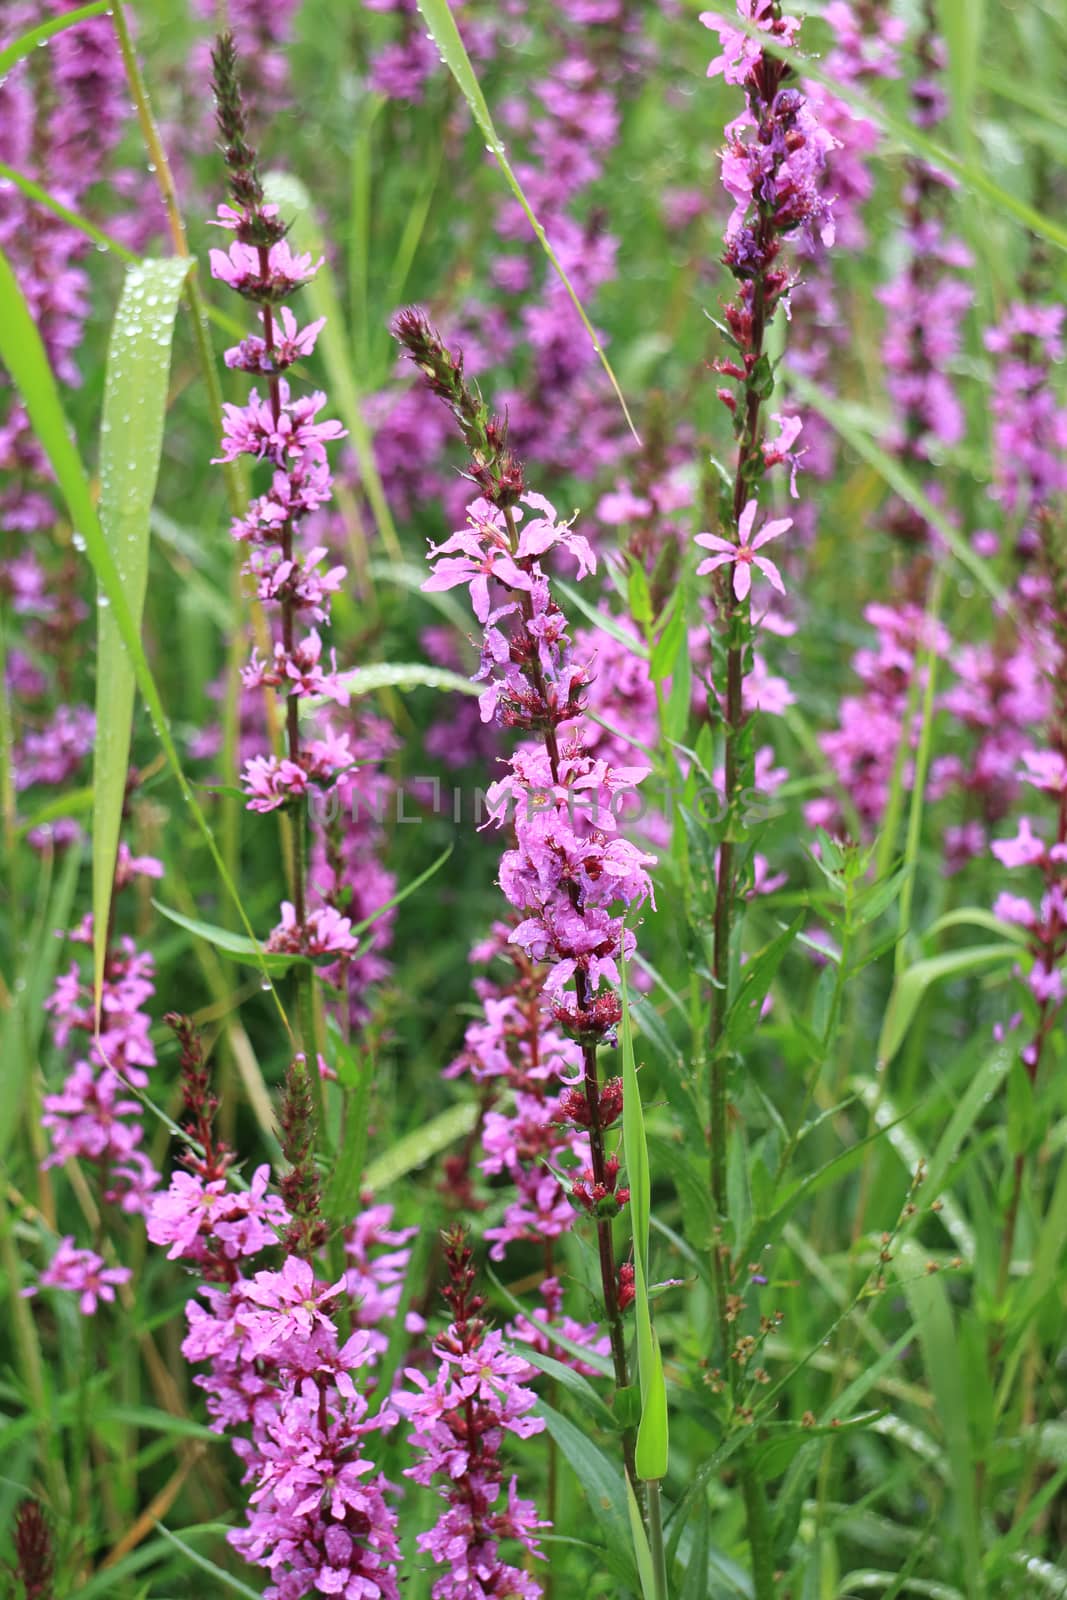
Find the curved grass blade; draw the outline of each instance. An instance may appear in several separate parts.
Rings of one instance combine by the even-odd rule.
[[[401,1178],[420,1167],[454,1142],[462,1138],[471,1131],[479,1115],[478,1106],[473,1102],[462,1102],[449,1108],[403,1137],[368,1166],[364,1179],[366,1188],[376,1196]]]
[[[945,978],[969,976],[991,967],[1010,964],[1018,959],[1018,949],[1012,942],[1005,941],[1000,943],[977,945],[954,950],[922,960],[898,974],[890,995],[877,1048],[877,1060],[880,1071],[889,1065],[899,1049],[922,1000],[930,987]]]
[[[504,146],[497,132],[475,71],[467,53],[447,0],[416,0],[442,58],[463,94],[477,124],[551,265],[557,274],[585,329],[615,393],[633,437],[640,446],[641,441],[618,382],[591,323],[540,222],[534,212],[508,160]]]
[[[72,522],[82,537],[99,585],[110,605],[120,638],[131,659],[136,682],[192,820],[209,852],[248,936],[254,940],[253,930],[210,827],[185,776],[159,691],[142,645],[115,561],[100,526],[85,472],[67,422],[44,347],[5,253],[0,249],[0,357],[19,390],[37,438],[48,457]],[[285,1030],[291,1035],[288,1019],[265,966],[260,967]]]
[[[146,260],[128,268],[113,325],[106,364],[100,452],[100,523],[122,584],[134,627],[140,634],[147,581],[150,538],[150,514],[161,458],[173,331],[181,292],[192,262],[175,257],[169,260]],[[130,749],[135,692],[134,671],[105,594],[98,595],[96,718],[93,776],[92,877],[94,1002],[98,1016],[109,929],[110,909]]]
[[[315,316],[327,318],[318,343],[337,406],[356,452],[360,476],[380,536],[392,561],[402,561],[400,542],[375,461],[371,434],[363,415],[362,402],[348,356],[351,345],[329,262],[325,259],[314,279],[303,291]],[[269,199],[280,206],[287,219],[293,214],[291,237],[299,247],[317,257],[324,254],[324,237],[314,213],[310,195],[298,179],[287,173],[271,172],[263,182]]]
[[[166,1528],[162,1523],[157,1521],[155,1525],[161,1536],[180,1551],[189,1563],[211,1575],[219,1585],[233,1593],[256,1600],[261,1600],[260,1594],[195,1550],[177,1535]]]
[[[17,62],[30,54],[40,45],[45,44],[50,37],[92,17],[106,13],[110,7],[111,0],[93,0],[88,4],[29,29],[0,53],[0,80],[4,77]]]
[[[125,261],[132,263],[139,259],[136,253],[98,227],[91,221],[66,205],[42,186],[10,166],[0,161],[0,176],[37,204],[50,211],[69,226],[84,234],[96,244]]]
[[[403,689],[424,687],[476,696],[482,692],[482,686],[470,679],[448,669],[431,666],[424,663],[394,663],[384,662],[344,672],[338,675],[338,683],[352,697],[374,693],[380,689],[393,687]],[[301,699],[301,713],[309,714],[329,703],[326,697],[311,696]]]
[[[658,1481],[666,1475],[668,1462],[668,1424],[666,1390],[659,1345],[652,1326],[648,1288],[648,1264],[650,1209],[650,1177],[648,1152],[640,1090],[635,1062],[625,963],[621,973],[622,1017],[620,1027],[623,1063],[623,1132],[634,1246],[635,1317],[642,1412],[635,1448],[636,1471],[642,1479]]]
[[[783,368],[789,387],[803,404],[809,405],[831,425],[849,447],[880,475],[888,486],[933,527],[958,561],[1004,611],[1010,614],[1012,608],[1009,596],[994,576],[987,562],[974,551],[922,488],[898,462],[878,445],[868,432],[853,421],[845,406],[787,364]]]

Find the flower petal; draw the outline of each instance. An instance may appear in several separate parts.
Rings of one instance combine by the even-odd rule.
[[[785,596],[786,591],[779,572],[775,564],[767,558],[754,557],[753,562],[778,592]]]
[[[777,520],[769,523],[764,526],[751,542],[751,548],[756,549],[779,536],[793,526],[793,519],[787,518]]]

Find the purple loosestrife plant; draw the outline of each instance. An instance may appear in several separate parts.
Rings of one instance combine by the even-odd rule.
[[[729,1285],[735,1268],[720,1234],[727,1215],[727,1076],[730,1052],[728,1021],[735,982],[733,967],[735,919],[743,910],[746,888],[738,845],[747,836],[741,799],[753,776],[753,721],[745,706],[745,680],[751,657],[756,614],[766,608],[768,592],[785,590],[769,546],[793,527],[791,518],[772,519],[760,507],[760,490],[766,474],[778,466],[789,473],[789,490],[795,494],[799,419],[776,415],[777,436],[767,437],[765,409],[774,389],[774,375],[766,345],[767,330],[797,280],[784,252],[789,240],[809,251],[834,244],[834,222],[823,179],[827,157],[836,141],[819,123],[788,64],[764,50],[760,40],[708,12],[700,18],[719,38],[721,50],[707,71],[744,90],[745,108],[726,129],[727,143],[722,156],[722,183],[734,205],[725,233],[724,262],[736,281],[736,298],[726,306],[723,332],[733,351],[716,368],[736,386],[717,391],[734,422],[736,453],[732,475],[724,471],[720,502],[721,533],[697,535],[697,543],[713,553],[696,567],[698,575],[714,573],[725,681],[716,660],[708,713],[723,730],[725,815],[718,849],[712,923],[712,976],[710,1038],[710,1188],[719,1223],[711,1254],[719,1342],[724,1359],[731,1349]],[[744,1497],[756,1600],[768,1600],[777,1591],[765,1489],[757,1467],[743,1450],[738,1468]],[[738,0],[738,15],[780,45],[795,45],[801,24],[770,0]],[[739,1363],[729,1361],[730,1386],[736,1402]]]
[[[505,963],[511,968],[506,983],[483,977],[474,982],[482,1013],[466,1029],[463,1051],[445,1072],[448,1077],[467,1075],[482,1091],[479,1123],[463,1154],[446,1162],[446,1194],[467,1210],[477,1205],[468,1170],[476,1142],[482,1144],[481,1171],[491,1177],[504,1176],[515,1187],[515,1198],[507,1203],[500,1225],[485,1231],[493,1259],[503,1260],[509,1245],[538,1244],[542,1251],[544,1313],[519,1320],[508,1332],[549,1352],[545,1335],[546,1322],[559,1323],[565,1336],[607,1354],[607,1341],[598,1338],[597,1328],[562,1316],[562,1290],[556,1275],[555,1245],[574,1225],[576,1204],[590,1213],[608,1195],[595,1192],[588,1138],[579,1131],[588,1112],[581,1085],[583,1062],[580,1046],[561,1032],[546,1014],[543,993],[547,967],[530,959],[511,939],[518,918],[499,924],[471,951],[471,961]],[[600,1096],[602,1126],[615,1121],[609,1085]],[[609,1177],[617,1179],[617,1163],[608,1157]],[[617,1204],[625,1204],[625,1191],[615,1188]],[[569,1183],[559,1181],[565,1168]]]
[[[376,1277],[363,1240],[360,1269],[330,1284],[317,1276],[314,1260],[324,1233],[311,1150],[306,1076],[298,1062],[291,1068],[280,1119],[288,1171],[274,1195],[269,1166],[261,1166],[245,1189],[235,1182],[233,1155],[214,1133],[215,1106],[198,1038],[186,1018],[170,1017],[182,1048],[182,1083],[189,1148],[166,1193],[157,1197],[147,1222],[151,1240],[199,1271],[207,1282],[185,1308],[189,1331],[181,1349],[189,1362],[207,1362],[208,1370],[195,1381],[205,1391],[213,1428],[230,1435],[249,1487],[247,1522],[227,1536],[244,1559],[271,1572],[265,1600],[298,1600],[307,1594],[335,1594],[351,1600],[398,1600],[396,1518],[386,1499],[389,1487],[368,1456],[368,1438],[398,1420],[387,1402],[373,1419],[355,1378],[372,1370],[383,1340],[362,1325],[344,1336],[338,1325],[353,1296]],[[385,1315],[394,1304],[395,1258],[374,1307]],[[280,1267],[274,1265],[280,1245],[287,1251]],[[390,1218],[378,1211],[379,1231]]]
[[[725,1214],[725,1085],[719,1058],[730,994],[729,950],[734,911],[740,894],[734,844],[741,823],[737,808],[752,760],[752,729],[745,708],[744,683],[753,635],[752,583],[784,593],[783,582],[767,547],[792,527],[791,519],[772,519],[760,514],[758,492],[767,470],[779,465],[789,470],[791,490],[795,491],[797,420],[777,416],[778,436],[766,438],[764,410],[775,383],[765,344],[767,329],[795,280],[782,252],[789,238],[829,247],[834,239],[833,216],[820,179],[833,138],[821,128],[786,63],[763,51],[759,41],[708,12],[700,19],[719,36],[722,51],[708,69],[744,89],[747,106],[727,129],[727,145],[722,157],[722,182],[735,205],[726,230],[724,261],[737,282],[736,299],[726,307],[724,332],[734,351],[716,367],[737,386],[718,390],[733,419],[737,443],[734,473],[724,484],[721,500],[722,534],[698,534],[697,543],[713,553],[697,567],[698,574],[719,573],[715,586],[725,644],[725,682],[710,709],[713,719],[722,721],[725,745],[724,789],[728,818],[719,851],[714,912],[714,976],[711,1035],[714,1081],[712,1097],[713,1196],[720,1214]],[[739,0],[738,14],[784,45],[794,44],[801,24],[767,0]]]
[[[211,274],[257,307],[261,331],[225,353],[228,366],[266,379],[266,397],[253,389],[245,406],[225,405],[221,461],[246,456],[271,468],[270,485],[233,524],[233,538],[250,549],[244,571],[253,580],[259,598],[279,619],[269,658],[255,651],[242,676],[246,687],[276,690],[284,708],[284,753],[255,758],[245,764],[243,779],[249,809],[266,813],[284,807],[293,812],[292,902],[283,903],[282,920],[269,939],[269,948],[307,956],[347,956],[357,949],[350,922],[329,903],[311,908],[307,894],[305,805],[309,790],[328,791],[353,760],[346,736],[333,734],[304,740],[300,724],[300,700],[313,696],[345,702],[332,652],[327,658],[316,624],[325,621],[345,569],[324,566],[325,548],[301,552],[295,535],[302,519],[328,502],[332,488],[325,444],[344,435],[338,422],[316,420],[327,400],[322,392],[294,398],[283,373],[312,350],[323,320],[301,329],[283,302],[312,277],[317,267],[308,255],[293,255],[276,208],[265,203],[254,151],[248,143],[233,39],[222,35],[213,56],[217,119],[224,143],[232,204],[220,205],[217,224],[235,235],[228,249],[211,250]]]
[[[418,1535],[418,1547],[447,1571],[432,1586],[433,1600],[539,1600],[542,1586],[527,1572],[507,1562],[500,1554],[501,1541],[515,1541],[530,1555],[542,1557],[537,1532],[549,1525],[538,1518],[534,1504],[518,1497],[514,1475],[505,1489],[501,1447],[507,1434],[524,1439],[544,1429],[544,1420],[530,1415],[537,1398],[527,1384],[536,1374],[529,1364],[507,1349],[499,1332],[489,1330],[480,1314],[486,1301],[474,1291],[475,1273],[462,1229],[456,1228],[444,1238],[448,1281],[442,1291],[453,1318],[447,1330],[434,1341],[433,1352],[440,1362],[433,1382],[412,1368],[405,1374],[414,1388],[396,1392],[392,1401],[414,1426],[410,1439],[420,1458],[404,1474],[426,1487],[437,1477],[445,1478],[447,1507],[432,1530]]]
[[[971,254],[962,242],[946,234],[943,204],[952,184],[945,174],[917,158],[907,161],[903,204],[908,257],[900,273],[882,289],[879,296],[888,313],[883,352],[895,424],[887,444],[906,464],[923,473],[939,451],[960,443],[964,432],[964,413],[951,371],[961,351],[963,321],[973,301],[972,287],[960,275],[972,266]],[[943,81],[946,47],[936,31],[930,6],[926,6],[916,49],[922,74],[912,84],[912,117],[923,131],[935,129],[947,113],[947,96]],[[925,520],[909,506],[894,501],[889,521],[890,531],[907,546],[928,547],[931,535]]]
[[[605,1138],[609,1105],[598,1075],[597,1048],[613,1042],[621,1014],[619,960],[632,955],[636,942],[625,915],[651,897],[650,857],[618,835],[617,814],[622,800],[647,773],[645,767],[614,767],[586,752],[583,724],[584,698],[591,668],[574,658],[564,616],[554,601],[542,558],[554,550],[568,555],[581,577],[597,565],[589,544],[541,495],[527,492],[523,467],[509,448],[506,428],[464,378],[462,358],[452,356],[420,310],[403,311],[391,326],[430,388],[451,407],[470,454],[470,477],[481,493],[468,507],[467,525],[429,552],[434,571],[423,587],[434,592],[469,585],[474,614],[482,625],[482,718],[536,737],[520,746],[486,796],[489,815],[500,826],[511,824],[513,843],[500,860],[500,886],[520,918],[509,938],[531,961],[547,965],[542,996],[553,1021],[582,1048],[581,1126],[588,1135],[600,1273],[616,1383],[627,1387],[628,1370],[610,1214],[618,1209]],[[628,1470],[633,1478],[632,1440],[625,1440]],[[618,1115],[617,1096],[611,1096],[611,1121]]]
[[[45,1008],[51,1013],[54,1043],[63,1050],[80,1035],[87,1041],[84,1055],[79,1056],[59,1092],[44,1096],[42,1121],[52,1148],[44,1166],[59,1166],[71,1159],[88,1162],[98,1170],[101,1198],[130,1214],[144,1213],[161,1179],[143,1147],[142,1106],[130,1089],[145,1090],[156,1061],[146,1004],[153,994],[154,958],[126,935],[110,941],[105,963],[100,1010],[100,1028],[96,1031],[92,987],[75,963],[58,979]],[[150,857],[133,857],[124,842],[119,847],[115,879],[116,897],[138,877],[157,879],[163,875],[162,863]],[[91,948],[93,936],[91,913],[70,935],[71,941]]]

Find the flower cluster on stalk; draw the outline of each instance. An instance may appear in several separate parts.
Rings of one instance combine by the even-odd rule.
[[[51,1015],[54,1042],[61,1051],[83,1037],[85,1045],[59,1091],[44,1096],[42,1121],[51,1148],[44,1164],[50,1168],[74,1159],[88,1163],[98,1172],[102,1198],[130,1214],[144,1213],[161,1179],[145,1150],[142,1105],[132,1091],[146,1089],[157,1058],[150,1035],[151,1019],[145,1007],[154,993],[154,957],[125,935],[110,941],[105,962],[97,1030],[92,988],[75,961],[58,978],[45,1007]],[[139,877],[150,880],[162,877],[163,865],[152,857],[135,857],[120,843],[114,886],[117,897]],[[90,913],[68,936],[73,943],[92,948],[94,919]]]
[[[394,1393],[393,1403],[412,1425],[410,1440],[419,1458],[404,1474],[426,1487],[439,1477],[446,1481],[440,1492],[448,1504],[433,1528],[418,1535],[418,1548],[447,1570],[433,1583],[432,1600],[538,1600],[542,1587],[527,1571],[507,1561],[500,1553],[500,1543],[511,1540],[535,1558],[543,1555],[537,1533],[550,1524],[538,1518],[534,1504],[518,1496],[515,1475],[505,1484],[506,1469],[500,1453],[507,1434],[523,1440],[543,1430],[543,1420],[530,1414],[537,1398],[527,1384],[536,1375],[529,1363],[507,1349],[500,1332],[489,1329],[481,1315],[486,1301],[474,1290],[475,1270],[461,1229],[454,1230],[444,1239],[448,1280],[442,1291],[453,1317],[447,1330],[433,1342],[438,1368],[432,1381],[415,1368],[405,1373],[412,1387]]]
[[[214,1132],[215,1103],[198,1038],[186,1018],[168,1017],[180,1040],[187,1151],[167,1190],[157,1198],[147,1218],[149,1238],[207,1280],[186,1308],[188,1332],[181,1349],[188,1362],[208,1364],[196,1382],[205,1392],[213,1429],[229,1434],[249,1487],[247,1521],[227,1537],[247,1561],[270,1570],[267,1600],[294,1600],[311,1593],[337,1594],[356,1600],[398,1600],[396,1514],[387,1502],[388,1485],[371,1461],[372,1436],[397,1420],[388,1401],[371,1417],[366,1391],[384,1341],[379,1321],[395,1312],[406,1257],[392,1249],[377,1256],[371,1246],[404,1241],[389,1229],[389,1207],[378,1208],[344,1236],[356,1265],[332,1283],[319,1278],[314,1261],[325,1239],[312,1146],[307,1070],[299,1059],[290,1070],[280,1120],[288,1168],[276,1190],[268,1166],[260,1166],[246,1186],[237,1177],[233,1154]],[[340,1332],[342,1307],[349,1333]]]
[[[584,708],[593,664],[575,658],[566,618],[554,599],[544,558],[564,556],[580,577],[596,569],[589,542],[541,496],[527,490],[524,467],[509,446],[507,428],[464,377],[462,356],[453,356],[421,311],[410,308],[393,318],[393,331],[431,391],[450,408],[469,452],[469,476],[480,492],[468,507],[466,525],[430,550],[430,591],[468,586],[475,616],[482,625],[480,680],[482,718],[527,735],[487,793],[488,819],[511,834],[501,860],[499,882],[514,911],[507,942],[543,971],[538,999],[545,1019],[580,1048],[581,1070],[559,1101],[560,1120],[588,1136],[589,1169],[572,1189],[573,1200],[591,1213],[596,1227],[602,1296],[617,1385],[626,1387],[628,1370],[621,1314],[632,1291],[616,1265],[610,1218],[626,1200],[617,1161],[606,1149],[605,1134],[622,1110],[617,1084],[599,1081],[598,1047],[613,1044],[621,1015],[620,962],[633,956],[637,939],[626,918],[652,897],[651,857],[620,835],[618,814],[648,769],[610,764],[585,748]],[[517,1150],[527,1109],[540,1130],[547,1120],[542,1105],[517,1104],[499,1133],[502,1152]],[[560,1185],[548,1173],[537,1183],[536,1204],[556,1203]],[[623,1443],[633,1478],[632,1442]],[[530,1210],[519,1225],[531,1225],[538,1212]]]
[[[234,522],[231,534],[250,551],[244,570],[254,584],[258,598],[277,623],[267,656],[255,649],[242,675],[245,688],[275,690],[284,711],[284,752],[255,757],[244,765],[243,782],[249,808],[263,813],[290,806],[301,815],[308,791],[328,792],[353,762],[347,736],[327,729],[318,737],[304,738],[299,705],[311,697],[345,703],[333,653],[327,651],[318,627],[329,619],[331,598],[344,576],[343,566],[325,566],[326,547],[300,548],[300,523],[330,500],[333,485],[325,445],[344,436],[340,423],[318,419],[327,399],[323,393],[295,396],[283,373],[312,351],[323,319],[301,328],[283,302],[311,279],[318,267],[308,254],[293,253],[276,206],[266,203],[253,148],[248,144],[233,39],[221,37],[213,55],[217,118],[224,142],[232,203],[219,206],[216,224],[234,235],[229,247],[210,251],[211,274],[256,306],[261,330],[226,352],[227,366],[265,378],[265,395],[254,389],[245,405],[225,405],[221,462],[246,456],[270,469],[269,485]],[[294,869],[294,904],[284,903],[282,921],[270,939],[270,947],[307,955],[351,955],[357,947],[349,919],[328,903],[312,907],[307,904],[302,865]]]
[[[722,49],[707,70],[744,89],[746,107],[728,126],[721,161],[722,184],[734,206],[726,228],[723,260],[736,282],[735,298],[726,306],[723,333],[733,351],[715,363],[717,371],[737,387],[720,387],[718,396],[732,416],[738,444],[738,470],[722,497],[723,534],[698,534],[697,543],[713,553],[696,570],[701,575],[723,568],[728,581],[725,592],[728,611],[748,600],[754,572],[782,594],[786,591],[776,564],[761,550],[792,527],[792,518],[766,519],[757,527],[759,482],[767,470],[780,465],[788,471],[790,492],[795,498],[801,419],[774,413],[777,435],[766,435],[760,410],[775,386],[765,342],[767,330],[781,305],[787,307],[798,274],[783,252],[790,241],[799,249],[829,248],[835,237],[834,211],[823,182],[828,157],[838,141],[821,125],[787,63],[765,51],[760,40],[713,13],[703,13],[700,20],[718,36]],[[738,0],[738,15],[782,46],[795,44],[801,24],[766,0]]]

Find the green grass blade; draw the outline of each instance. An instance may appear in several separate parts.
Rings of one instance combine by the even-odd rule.
[[[128,268],[113,326],[106,365],[100,451],[100,523],[120,577],[134,627],[140,633],[147,584],[151,512],[161,457],[173,331],[181,292],[192,262],[175,257],[169,260],[147,260]],[[93,856],[92,869],[94,1005],[99,1008],[108,939],[112,890],[129,761],[135,691],[134,669],[104,594],[98,606],[96,714],[93,778]]]
[[[424,687],[476,696],[482,692],[482,685],[448,669],[431,666],[424,663],[398,663],[382,662],[338,674],[338,683],[352,697],[370,694],[384,688],[406,689]],[[301,711],[310,713],[329,703],[325,697],[309,696],[301,700]]]
[[[49,38],[87,19],[106,13],[110,8],[110,0],[92,0],[90,3],[29,29],[0,53],[0,80],[4,77],[18,61],[31,54],[37,47],[46,43]]]
[[[935,529],[957,560],[1001,607],[1010,612],[1010,598],[995,577],[988,563],[974,551],[949,520],[899,462],[879,446],[869,432],[854,419],[846,405],[821,389],[787,364],[783,369],[789,386],[800,402],[811,407],[829,423],[849,447],[880,475],[886,484]]]
[[[932,985],[946,978],[966,976],[1000,964],[1006,964],[1017,959],[1017,950],[1013,943],[1006,941],[1002,943],[978,945],[955,950],[920,961],[898,974],[889,998],[877,1050],[879,1068],[887,1067],[897,1053],[922,1000]]]
[[[0,176],[20,190],[23,194],[54,214],[69,226],[84,234],[96,244],[114,254],[121,259],[131,263],[138,260],[137,254],[98,227],[90,220],[66,205],[39,184],[5,163],[0,161]]]
[[[974,1467],[967,1404],[954,1319],[945,1284],[938,1276],[925,1274],[926,1258],[917,1245],[907,1241],[897,1255],[897,1274],[915,1324],[927,1376],[933,1391],[938,1419],[944,1432],[952,1474],[967,1595],[974,1600],[982,1594],[980,1559],[981,1546]]]
[[[155,1526],[163,1538],[180,1550],[190,1564],[211,1575],[221,1587],[233,1593],[256,1600],[261,1600],[260,1593],[236,1578],[196,1551],[178,1536],[167,1529],[162,1523],[156,1522]]]
[[[444,1149],[470,1132],[480,1114],[475,1102],[462,1102],[449,1108],[403,1137],[368,1166],[365,1176],[365,1186],[376,1196],[401,1178],[425,1164]]]
[[[403,559],[399,539],[375,462],[371,435],[363,416],[362,402],[349,357],[351,346],[331,268],[326,260],[304,292],[314,316],[327,318],[317,343],[337,405],[356,454],[361,480],[382,541],[392,561]],[[324,235],[316,219],[311,198],[304,186],[290,174],[271,172],[264,181],[266,192],[271,201],[279,205],[287,220],[292,219],[291,236],[294,243],[317,259],[324,251]]]
[[[924,658],[925,682],[923,689],[920,735],[914,761],[908,822],[903,863],[904,876],[900,893],[897,942],[894,954],[895,974],[902,973],[907,961],[907,942],[910,929],[915,882],[926,804],[926,783],[932,757],[933,730],[938,661],[936,635],[944,587],[944,568],[940,565],[933,582],[924,624],[929,641]],[[883,872],[888,870],[889,860],[882,860],[880,852],[879,865]],[[892,852],[892,838],[886,840],[887,849]]]
[[[623,1064],[623,1135],[634,1247],[635,1289],[635,1318],[642,1411],[635,1448],[635,1464],[639,1477],[657,1481],[666,1475],[668,1462],[668,1421],[666,1391],[659,1345],[652,1326],[648,1288],[648,1269],[650,1206],[650,1170],[642,1104],[634,1053],[625,963],[622,968],[622,1017],[620,1027]]]
[[[497,132],[475,71],[463,43],[447,0],[418,0],[418,5],[441,56],[467,101],[475,121],[529,222],[544,252],[564,287],[612,386],[634,439],[641,443],[619,384],[592,325],[566,273],[530,204],[508,160],[504,146]]]
[[[98,583],[108,601],[123,645],[132,660],[135,679],[183,798],[250,939],[255,936],[234,883],[183,770],[163,703],[139,636],[119,572],[97,516],[86,475],[66,419],[42,341],[6,255],[0,249],[0,356],[22,397],[35,434],[48,457],[73,524],[82,537]],[[288,1020],[265,966],[260,966],[285,1029],[291,1034]]]
[[[631,1583],[637,1575],[633,1563],[626,1552],[630,1541],[630,1521],[627,1506],[625,1476],[619,1469],[582,1430],[543,1400],[538,1400],[534,1414],[541,1417],[581,1485],[591,1511],[596,1518],[607,1541],[606,1555],[612,1555],[618,1568]]]
[[[643,1600],[657,1600],[656,1580],[652,1557],[639,1506],[632,1486],[627,1478],[626,1484],[628,1513],[631,1537],[641,1588]]]

